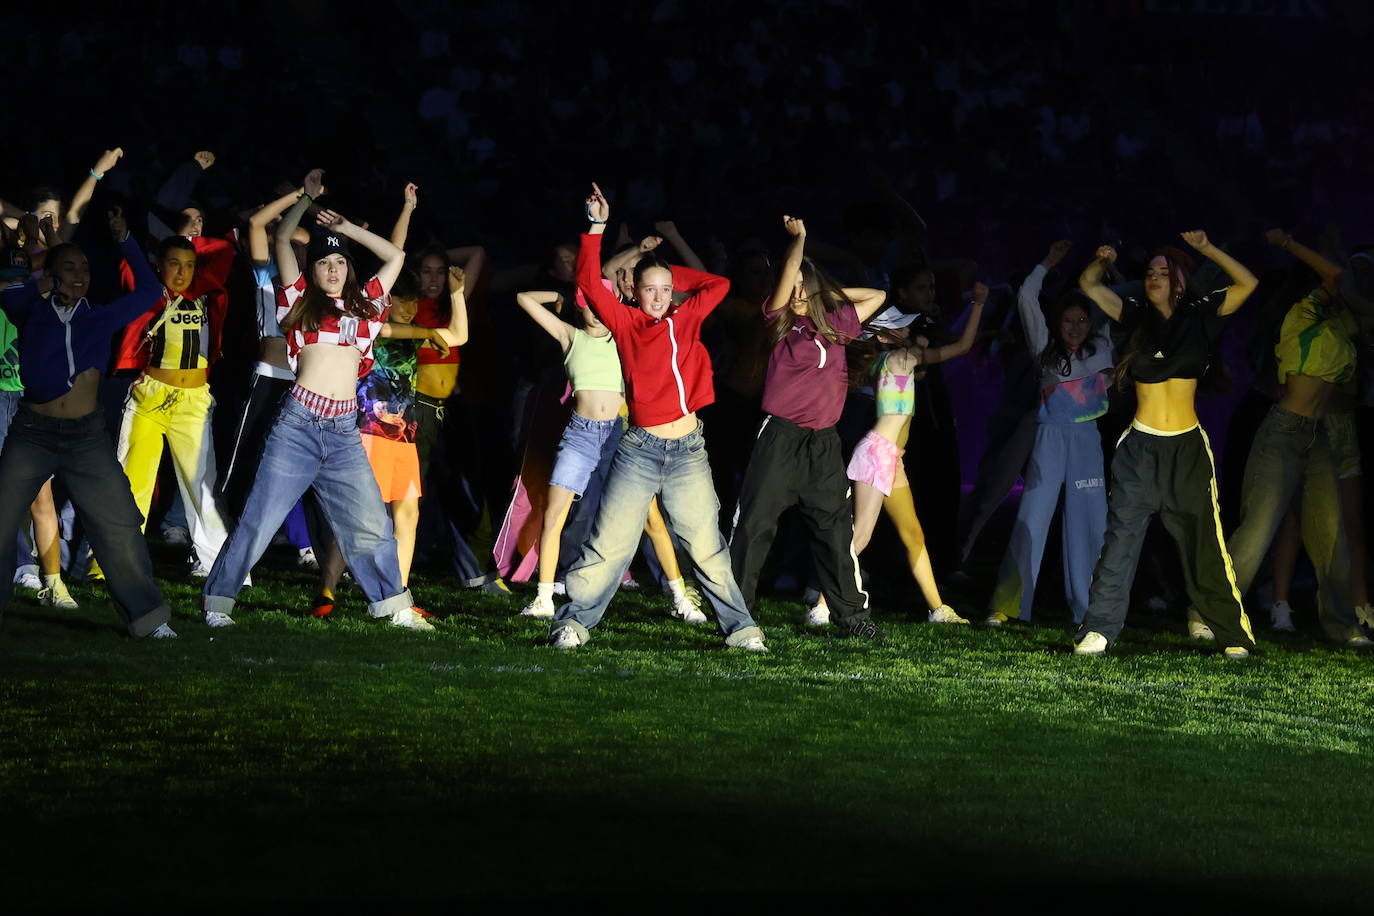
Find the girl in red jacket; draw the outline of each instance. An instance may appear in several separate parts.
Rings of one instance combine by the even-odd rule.
[[[728,646],[766,652],[762,631],[755,625],[733,576],[728,549],[717,523],[719,509],[697,411],[714,401],[710,359],[699,338],[702,322],[724,297],[730,285],[726,279],[683,267],[670,267],[654,252],[641,259],[632,271],[637,308],[624,304],[602,284],[601,239],[609,213],[609,205],[595,184],[585,206],[590,228],[582,237],[577,266],[577,285],[603,324],[612,330],[622,365],[631,424],[617,448],[590,540],[566,577],[569,602],[558,609],[550,634],[552,644],[559,649],[574,649],[589,640],[589,629],[599,622],[637,546],[652,500],[656,495],[670,527],[677,533],[698,571],[698,580],[715,610]],[[675,289],[687,297],[674,304]]]

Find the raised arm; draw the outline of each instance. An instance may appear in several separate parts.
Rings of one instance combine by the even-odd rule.
[[[174,170],[158,191],[156,198],[156,205],[170,211],[178,211],[187,206],[194,190],[204,172],[214,164],[216,157],[211,151],[203,150],[195,153],[191,161],[184,163]]]
[[[1228,276],[1232,282],[1227,288],[1227,295],[1218,310],[1218,315],[1228,315],[1236,311],[1257,287],[1258,281],[1250,271],[1229,255],[1210,242],[1205,232],[1201,230],[1192,230],[1181,233],[1182,238],[1200,254],[1217,264]]]
[[[464,276],[464,287],[471,286],[475,290],[485,267],[486,252],[484,247],[480,245],[470,245],[447,249],[445,253],[449,261],[461,269]]]
[[[626,248],[603,262],[601,271],[603,278],[617,283],[619,275],[622,271],[633,270],[634,264],[645,254],[658,248],[664,239],[656,236],[646,236],[637,246]]]
[[[595,310],[601,321],[615,333],[619,333],[628,326],[631,319],[631,311],[602,283],[601,243],[609,213],[609,205],[598,186],[593,182],[592,193],[586,198],[584,208],[589,224],[587,232],[581,237],[576,269],[576,282],[585,299]]]
[[[266,226],[279,217],[301,198],[304,189],[296,189],[284,195],[262,207],[252,214],[249,220],[248,247],[251,261],[257,266],[265,266],[271,257]]]
[[[76,191],[68,208],[61,234],[63,240],[70,240],[81,220],[93,196],[97,183],[104,178],[107,173],[114,168],[123,154],[122,148],[118,147],[104,151]]]
[[[466,277],[463,269],[455,265],[449,267],[450,305],[450,321],[444,329],[447,342],[452,346],[461,346],[467,343],[469,338],[467,308],[465,298]]]
[[[1049,333],[1044,314],[1039,302],[1039,297],[1046,274],[1063,260],[1073,245],[1067,240],[1058,240],[1051,245],[1045,258],[1035,266],[1023,282],[1017,294],[1017,307],[1029,351],[1033,355],[1039,355],[1049,342]]]
[[[887,293],[883,290],[859,287],[845,287],[842,291],[845,297],[854,307],[861,323],[871,317],[885,304]]]
[[[1120,297],[1103,283],[1103,275],[1108,265],[1116,262],[1117,256],[1115,248],[1109,245],[1101,245],[1096,252],[1095,259],[1089,263],[1080,276],[1078,282],[1081,291],[1092,301],[1113,321],[1120,322],[1123,304]]]
[[[404,249],[407,240],[411,218],[414,211],[418,206],[418,186],[410,181],[403,190],[403,204],[402,209],[392,229],[390,240],[392,244],[398,248]]]
[[[975,282],[971,309],[968,320],[959,338],[953,343],[937,347],[926,348],[921,359],[922,365],[941,363],[966,354],[971,350],[978,334],[984,306],[989,293],[988,287],[980,282]]]
[[[1280,229],[1271,229],[1266,232],[1265,237],[1270,244],[1289,252],[1314,271],[1319,277],[1322,285],[1331,293],[1335,293],[1339,287],[1339,281],[1343,273],[1343,269],[1314,250],[1297,241],[1288,233]]]
[[[791,238],[785,258],[780,270],[776,287],[770,302],[773,311],[787,307],[798,290],[797,278],[803,262],[806,239],[806,230],[804,220],[784,214],[783,219],[784,229]]]
[[[439,352],[441,357],[446,357],[451,349],[442,336],[443,329],[435,328],[427,328],[411,324],[405,324],[394,322],[384,322],[381,329],[381,336],[387,338],[423,340]]]
[[[325,190],[322,182],[323,170],[318,168],[310,171],[305,177],[299,198],[283,214],[275,235],[275,251],[279,280],[284,287],[292,286],[301,275],[292,244],[292,238],[304,214],[314,200],[323,194]]]
[[[564,353],[570,349],[574,336],[574,328],[551,311],[547,306],[561,303],[563,298],[560,293],[551,291],[531,291],[517,293],[516,298],[517,304],[546,332],[558,342]]]
[[[317,216],[318,224],[330,231],[356,242],[379,258],[383,263],[377,272],[376,276],[384,292],[389,292],[404,265],[404,251],[386,239],[349,221],[337,212],[323,208]]]
[[[164,292],[163,284],[152,268],[145,252],[129,231],[120,208],[116,207],[108,212],[108,224],[113,237],[119,246],[121,254],[130,267],[133,279],[132,290],[97,312],[114,327],[121,327],[144,313],[155,305]]]
[[[705,272],[706,268],[705,264],[688,244],[677,228],[675,222],[669,220],[655,222],[655,229],[661,239],[669,244],[677,251],[683,264],[695,270]]]

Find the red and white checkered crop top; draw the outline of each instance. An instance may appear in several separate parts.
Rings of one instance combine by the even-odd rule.
[[[289,329],[284,328],[288,349],[288,361],[293,371],[298,371],[299,352],[307,345],[321,343],[355,347],[361,354],[357,378],[365,378],[374,363],[373,343],[381,335],[391,300],[375,275],[363,286],[362,293],[371,302],[380,307],[377,319],[362,319],[339,312],[325,315],[317,331],[305,331],[299,325]],[[280,323],[306,290],[306,278],[302,273],[293,284],[280,288],[277,301],[277,318]],[[335,297],[335,302],[342,306],[342,299]]]

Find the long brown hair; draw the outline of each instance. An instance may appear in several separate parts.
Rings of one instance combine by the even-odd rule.
[[[839,285],[809,258],[803,258],[801,269],[804,290],[810,289],[815,291],[808,296],[805,317],[809,318],[820,335],[832,342],[848,344],[849,340],[842,340],[829,321],[828,317],[850,302]],[[786,303],[778,304],[769,323],[768,347],[770,351],[791,331],[796,317],[791,308],[794,299],[790,296]]]
[[[1131,366],[1138,354],[1148,346],[1147,338],[1155,317],[1150,314],[1155,308],[1147,300],[1140,314],[1135,317],[1134,327],[1130,333],[1123,354],[1117,359],[1114,373],[1116,388],[1124,391],[1131,380]],[[1169,279],[1169,296],[1171,305],[1176,309],[1183,300],[1188,284],[1193,262],[1182,252],[1174,247],[1165,247],[1154,251],[1149,262],[1162,257],[1166,262]]]
[[[347,275],[338,301],[324,292],[314,281],[315,262],[307,266],[305,294],[293,305],[279,325],[285,330],[297,327],[308,333],[319,330],[327,314],[347,315],[364,320],[373,320],[380,316],[381,308],[365,297],[357,281],[353,262],[351,258],[347,260]],[[342,310],[336,302],[343,302]]]

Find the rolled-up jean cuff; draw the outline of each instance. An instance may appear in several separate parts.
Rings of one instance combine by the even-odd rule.
[[[458,580],[460,587],[469,589],[474,588],[479,588],[494,582],[498,577],[497,571],[492,571],[475,578]]]
[[[232,615],[236,602],[236,598],[209,594],[203,596],[202,605],[203,612],[216,612],[228,615]]]
[[[740,645],[754,637],[762,638],[764,634],[761,628],[756,626],[746,626],[732,632],[727,635],[725,641],[727,646],[735,647]]]
[[[401,593],[369,605],[368,612],[371,617],[380,618],[393,616],[395,612],[415,606],[410,591],[405,589]]]
[[[144,614],[131,620],[128,625],[128,631],[132,637],[146,637],[160,626],[169,622],[171,617],[170,607],[164,604],[156,607]]]
[[[568,627],[572,627],[578,635],[581,643],[584,644],[588,642],[590,638],[590,634],[587,628],[575,620],[568,619],[555,621],[551,624],[549,633],[550,639],[561,629]]]

